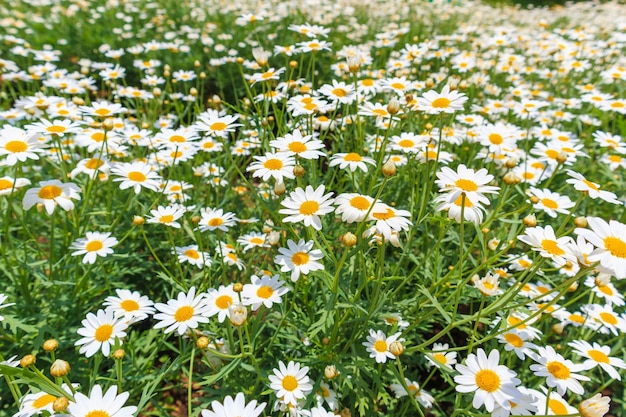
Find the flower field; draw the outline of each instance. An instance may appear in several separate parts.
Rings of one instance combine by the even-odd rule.
[[[0,416],[159,417],[356,416],[626,416],[626,342],[626,5],[615,2],[579,2],[552,8],[498,6],[476,1],[380,1],[119,0],[14,0],[0,4],[0,385]]]

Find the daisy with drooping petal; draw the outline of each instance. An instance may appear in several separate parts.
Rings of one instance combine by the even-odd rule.
[[[331,156],[329,166],[332,167],[338,165],[340,169],[344,169],[348,168],[351,172],[355,172],[357,168],[362,170],[363,172],[367,172],[368,168],[366,164],[377,165],[373,158],[365,157],[353,152],[349,153],[337,153]]]
[[[287,244],[288,248],[278,248],[280,254],[275,257],[274,262],[281,266],[281,272],[287,272],[291,271],[291,281],[296,282],[301,274],[307,275],[310,271],[323,270],[324,266],[317,261],[324,257],[320,249],[313,249],[313,241],[306,242],[302,239],[296,244],[293,240],[288,240]]]
[[[455,219],[459,224],[462,220],[469,221],[477,225],[482,223],[484,214],[486,210],[480,203],[474,203],[466,197],[465,200],[461,194],[454,201],[450,202],[447,200],[449,199],[447,195],[440,195],[434,199],[434,203],[438,204],[435,210],[447,212],[449,219]]]
[[[421,389],[418,383],[414,381],[412,381],[405,377],[404,379],[408,390],[401,384],[391,384],[390,388],[394,393],[397,399],[409,395],[416,397],[415,398],[420,404],[426,408],[430,408],[435,401],[433,397],[426,391]]]
[[[22,187],[26,186],[31,184],[31,181],[26,178],[14,178],[9,176],[0,177],[0,196],[4,195],[8,195]]]
[[[570,405],[561,395],[554,391],[549,392],[549,396],[545,394],[548,391],[542,387],[543,393],[536,390],[527,390],[535,399],[533,404],[539,413],[543,414],[547,409],[547,415],[578,415],[578,410]]]
[[[456,111],[463,110],[463,105],[468,99],[466,95],[455,90],[450,91],[450,86],[445,85],[440,94],[433,90],[427,92],[417,99],[417,104],[419,109],[430,114],[449,113],[453,113]]]
[[[590,321],[594,322],[600,326],[597,331],[604,334],[612,333],[613,335],[618,336],[620,332],[622,333],[626,333],[626,318],[624,314],[619,314],[613,310],[612,304],[601,305],[597,304],[587,304],[582,307],[583,311],[589,315]]]
[[[41,143],[37,137],[19,128],[8,125],[5,125],[0,131],[0,156],[5,155],[6,159],[4,163],[8,166],[16,165],[18,161],[23,163],[28,159],[39,160],[39,154],[44,150]]]
[[[121,191],[128,188],[133,188],[135,194],[139,194],[142,187],[155,191],[159,191],[159,183],[160,177],[157,173],[153,171],[152,167],[146,163],[142,162],[134,162],[130,163],[117,163],[111,166],[111,173],[116,177],[112,180],[115,182],[121,182],[120,187]]]
[[[19,410],[13,417],[30,417],[36,415],[40,415],[47,411],[50,415],[54,415],[53,404],[57,397],[44,391],[40,392],[27,394],[21,399],[20,403]]]
[[[576,234],[581,235],[597,248],[586,258],[591,262],[600,262],[601,266],[613,272],[618,279],[626,278],[626,225],[614,220],[610,220],[609,223],[602,219],[597,217],[588,217],[587,221],[591,230],[580,228],[575,229]]]
[[[78,329],[77,333],[84,337],[75,342],[75,346],[81,346],[79,352],[85,354],[88,358],[96,354],[97,350],[102,350],[103,356],[108,356],[112,345],[118,340],[121,345],[121,341],[126,335],[125,330],[128,326],[125,320],[115,317],[113,311],[109,310],[98,310],[96,314],[88,313],[86,317],[82,322],[83,327]]]
[[[37,204],[42,204],[50,216],[58,205],[66,211],[74,210],[74,203],[71,199],[80,200],[80,188],[73,183],[63,183],[57,180],[40,181],[39,187],[28,189],[23,199],[23,207],[26,211]]]
[[[236,395],[234,399],[230,396],[226,396],[223,403],[216,401],[211,401],[211,406],[212,410],[202,410],[202,417],[258,417],[263,411],[267,403],[260,403],[257,407],[257,401],[253,400],[246,404],[244,394],[240,392]]]
[[[372,210],[372,205],[376,203],[372,197],[355,193],[344,193],[337,196],[334,203],[337,205],[335,212],[342,215],[342,221],[349,223],[359,222],[363,221]],[[384,212],[382,205],[379,211]]]
[[[368,220],[375,220],[376,224],[373,228],[387,240],[393,240],[393,232],[399,232],[403,230],[407,230],[413,223],[409,220],[411,213],[406,210],[399,210],[382,203],[376,203],[369,216]]]
[[[281,303],[282,301],[281,296],[290,291],[289,287],[285,287],[285,282],[281,280],[279,275],[270,276],[268,275],[264,275],[260,278],[255,275],[251,275],[251,284],[246,284],[243,286],[242,297],[242,304],[251,306],[252,311],[256,311],[262,304],[267,308],[271,308],[274,303]]]
[[[570,200],[569,197],[558,194],[547,189],[541,190],[530,186],[528,192],[531,196],[531,202],[534,208],[546,212],[550,217],[555,218],[557,217],[557,213],[566,214],[570,214],[568,209],[575,206],[575,203]]]
[[[516,329],[512,329],[497,336],[497,340],[504,345],[505,351],[514,351],[514,352],[520,360],[524,360],[531,350],[529,349],[536,349],[536,345],[535,345],[527,341],[529,337],[527,333],[521,332]]]
[[[279,213],[289,215],[283,219],[283,222],[303,222],[305,226],[310,226],[317,230],[322,230],[322,224],[319,216],[332,212],[334,209],[332,205],[334,201],[331,197],[333,193],[324,194],[325,187],[323,184],[314,190],[309,184],[306,189],[298,188],[289,194],[280,204],[286,208],[279,210]]]
[[[428,361],[427,366],[434,366],[445,369],[452,372],[452,368],[457,362],[457,352],[453,351],[449,351],[449,346],[447,343],[443,344],[438,343],[434,343],[432,349],[432,353],[425,356]]]
[[[301,367],[299,363],[291,361],[286,365],[280,360],[278,369],[273,369],[273,375],[269,375],[270,384],[270,388],[274,390],[277,396],[282,402],[287,404],[296,405],[299,400],[304,398],[312,391],[313,387],[307,374],[309,369],[307,366]]]
[[[615,368],[626,369],[626,363],[621,359],[609,356],[611,353],[611,347],[601,345],[597,342],[593,342],[593,345],[586,341],[582,340],[576,340],[567,344],[573,348],[574,348],[574,352],[580,356],[588,359],[582,364],[587,369],[591,369],[599,365],[612,379],[621,380],[621,377],[619,373]]]
[[[156,303],[154,307],[159,312],[152,317],[159,322],[153,327],[156,329],[165,328],[165,335],[177,329],[178,334],[183,335],[189,329],[194,329],[198,327],[199,323],[208,323],[209,319],[206,314],[209,308],[204,299],[205,294],[202,293],[196,296],[195,291],[195,287],[191,287],[188,293],[180,292],[177,298],[168,300],[167,304]]]
[[[208,307],[206,314],[209,318],[217,314],[218,316],[218,320],[221,324],[228,317],[230,317],[230,311],[229,307],[239,303],[239,298],[237,293],[233,289],[233,284],[227,286],[221,285],[217,290],[213,288],[209,289],[206,295],[206,303]]]
[[[607,202],[620,205],[622,204],[617,198],[615,194],[607,191],[601,190],[599,184],[589,181],[582,175],[572,170],[567,170],[566,172],[571,178],[567,179],[566,182],[573,185],[576,190],[585,192],[592,199],[596,199],[598,198]]]
[[[175,252],[178,257],[178,260],[181,264],[186,262],[196,266],[199,268],[210,267],[212,263],[211,257],[209,253],[200,251],[199,246],[197,245],[190,245],[182,247],[175,247]]]
[[[118,104],[113,103],[109,103],[105,101],[101,101],[90,104],[92,106],[80,106],[79,109],[84,115],[92,116],[100,118],[107,118],[126,111],[127,109]]]
[[[489,174],[485,168],[475,171],[462,164],[458,166],[456,173],[450,167],[444,167],[436,174],[438,179],[435,181],[439,187],[442,193],[447,192],[447,202],[453,202],[463,195],[474,204],[482,203],[487,205],[491,202],[483,195],[486,193],[497,193],[500,187],[485,185],[493,180],[494,176]]]
[[[222,138],[227,138],[230,132],[234,132],[236,127],[242,126],[243,124],[235,123],[239,117],[239,115],[220,115],[216,110],[207,110],[199,116],[194,128],[199,131],[206,132],[210,135]]]
[[[570,247],[574,242],[572,238],[568,236],[564,236],[557,239],[553,229],[549,224],[544,228],[540,226],[527,228],[524,234],[517,236],[519,240],[530,245],[532,250],[539,251],[541,256],[551,259],[559,265],[563,265],[569,262],[576,263],[577,259]]]
[[[366,347],[366,349],[369,354],[370,358],[375,358],[377,363],[385,363],[389,359],[395,359],[396,356],[388,350],[392,342],[396,342],[402,333],[398,332],[388,337],[381,330],[377,331],[370,329],[370,334],[366,337],[367,341],[361,344]]]
[[[201,232],[208,231],[213,231],[217,229],[223,231],[228,231],[228,228],[234,226],[237,220],[235,213],[229,212],[225,212],[221,209],[203,208],[201,211],[201,218],[198,224],[198,228]]]
[[[124,289],[116,289],[117,296],[110,296],[106,298],[104,304],[107,310],[113,311],[115,317],[122,317],[132,323],[138,322],[147,318],[155,312],[153,305],[154,303],[146,296],[142,295],[138,292]]]
[[[118,395],[116,385],[112,385],[103,395],[101,386],[96,384],[92,388],[89,397],[77,392],[74,396],[74,402],[70,402],[67,410],[72,417],[133,417],[137,409],[136,405],[123,407],[129,396],[129,392],[124,392]]]
[[[538,363],[530,366],[530,370],[537,376],[542,377],[546,377],[546,383],[548,387],[555,388],[560,395],[564,395],[567,390],[580,395],[584,394],[584,389],[579,381],[590,381],[588,377],[575,373],[586,369],[584,365],[580,364],[575,364],[571,361],[566,359],[555,351],[551,346],[537,347],[537,353],[529,356]]]
[[[145,220],[149,223],[162,224],[170,227],[179,228],[182,226],[176,221],[183,216],[186,210],[184,208],[169,206],[168,207],[158,206],[158,208],[151,210],[151,216]]]
[[[262,156],[254,156],[255,161],[245,170],[249,172],[253,171],[253,177],[261,178],[264,182],[273,177],[277,183],[283,183],[285,178],[291,179],[295,178],[293,171],[295,164],[295,158],[286,152],[269,152]]]
[[[611,282],[611,275],[600,273],[596,276],[588,276],[584,282],[584,285],[591,288],[595,295],[605,300],[605,302],[612,305],[621,306],[625,304],[624,297]]]
[[[287,155],[293,155],[303,159],[317,159],[320,157],[327,156],[325,152],[320,151],[320,149],[325,149],[325,144],[320,140],[311,135],[302,136],[300,129],[295,129],[291,134],[287,134],[274,140],[270,141],[269,145],[281,152],[286,152]]]
[[[82,262],[86,264],[94,264],[98,256],[105,257],[115,252],[111,248],[117,244],[118,240],[114,237],[110,237],[111,233],[91,232],[87,232],[85,238],[79,238],[71,244],[69,248],[76,250],[70,255],[75,256],[85,255]]]
[[[465,365],[457,364],[455,369],[461,374],[454,377],[456,384],[456,391],[463,393],[469,393],[474,392],[473,406],[476,410],[484,404],[485,408],[488,412],[492,412],[496,404],[509,411],[511,407],[511,402],[515,402],[517,398],[521,397],[521,394],[517,387],[521,381],[516,378],[516,373],[512,371],[504,365],[499,365],[500,354],[498,350],[494,349],[487,356],[482,349],[478,349],[476,355],[470,354],[466,360]]]
[[[266,242],[268,236],[264,233],[252,232],[241,236],[237,238],[237,243],[244,245],[242,249],[244,253],[245,252],[256,247],[269,248],[270,244]]]

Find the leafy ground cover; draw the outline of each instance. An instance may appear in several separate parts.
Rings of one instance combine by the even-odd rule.
[[[69,415],[80,417],[176,416],[396,416],[624,415],[624,279],[626,275],[626,98],[626,35],[624,4],[579,2],[562,8],[524,10],[469,1],[395,2],[313,2],[57,0],[18,0],[0,6],[0,269],[2,274],[0,332],[1,413],[14,416]]]

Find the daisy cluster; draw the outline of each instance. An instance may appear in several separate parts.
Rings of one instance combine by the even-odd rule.
[[[189,0],[173,8],[165,1],[79,0],[22,0],[0,7],[0,159],[0,266],[8,282],[1,295],[0,373],[8,380],[0,395],[15,400],[16,417],[60,413],[83,417],[114,417],[166,413],[160,402],[182,403],[168,395],[183,396],[187,413],[207,417],[277,415],[303,416],[358,415],[571,415],[601,417],[609,411],[611,395],[624,373],[626,246],[626,99],[626,23],[614,17],[626,14],[623,3],[579,3],[562,10],[495,8],[473,1],[392,2],[302,1]],[[62,347],[44,347],[52,365],[49,379],[30,355],[14,360],[52,332],[58,332]],[[166,383],[185,384],[184,395],[173,388],[157,392]],[[69,364],[56,356],[70,358],[77,385],[68,380]]]

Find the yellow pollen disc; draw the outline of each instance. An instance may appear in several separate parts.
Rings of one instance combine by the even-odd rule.
[[[13,182],[5,179],[0,179],[0,191],[13,188]]]
[[[38,196],[43,199],[50,200],[48,199],[53,199],[58,197],[62,195],[62,190],[60,187],[53,185],[48,185],[43,187],[42,187],[38,193]]]
[[[184,136],[178,135],[174,135],[169,138],[170,143],[171,142],[176,143],[183,143],[187,140],[186,139]]]
[[[55,401],[56,397],[52,395],[48,394],[43,394],[43,395],[39,397],[32,403],[32,407],[36,409],[40,409]]]
[[[260,245],[264,244],[264,239],[258,237],[254,237],[250,239],[249,242],[256,245]]]
[[[398,143],[399,146],[405,148],[410,148],[414,146],[415,144],[412,140],[404,139],[399,142]]]
[[[436,160],[437,156],[437,152],[435,151],[429,150],[431,151],[426,152],[425,155],[427,159],[432,160]]]
[[[620,156],[616,155],[610,155],[609,154],[608,159],[610,162],[619,163],[623,160],[622,159]]]
[[[569,316],[569,320],[576,323],[580,323],[580,324],[584,323],[585,319],[583,316],[576,314],[572,314]]]
[[[159,221],[162,223],[168,223],[174,221],[174,216],[170,214],[169,215],[165,215],[160,217]]]
[[[363,86],[370,87],[374,85],[374,80],[372,79],[365,79],[361,81],[361,83]]]
[[[487,281],[484,281],[483,284],[484,287],[489,290],[493,290],[494,286],[493,284]]]
[[[218,297],[215,301],[215,305],[219,308],[223,310],[228,309],[229,305],[233,303],[233,300],[231,296],[227,295],[223,295]]]
[[[602,321],[611,325],[616,325],[618,322],[616,316],[611,313],[605,312],[601,312],[599,315]]]
[[[518,262],[519,265],[523,268],[527,268],[532,265],[531,264],[531,263],[523,259],[519,259]]]
[[[395,214],[393,210],[389,208],[387,208],[386,212],[382,213],[372,213],[372,216],[378,220],[387,220],[392,218],[395,217]]]
[[[183,322],[187,321],[193,317],[194,313],[194,308],[191,306],[182,306],[177,309],[174,315],[174,320],[178,322]]]
[[[170,153],[170,157],[174,158],[175,159],[180,157],[183,156],[183,153],[179,151],[174,151]]]
[[[360,196],[354,196],[350,201],[350,205],[355,208],[359,210],[365,211],[365,210],[369,209],[370,205],[369,201],[364,197]]]
[[[338,97],[345,97],[347,94],[346,90],[342,88],[336,88],[331,91],[331,93],[334,95]]]
[[[143,182],[147,180],[147,177],[141,172],[136,171],[132,171],[127,174],[128,179],[135,182]]]
[[[270,298],[273,295],[274,291],[271,286],[261,286],[257,291],[257,296],[261,298],[266,299]]]
[[[460,179],[455,182],[455,186],[461,189],[466,192],[474,192],[478,190],[478,186],[474,181],[466,179]]]
[[[188,249],[184,251],[184,255],[189,258],[195,259],[199,259],[200,257],[199,252],[196,250],[192,249]]]
[[[388,346],[385,340],[377,340],[374,344],[373,346],[375,351],[380,352],[385,352],[388,350]]]
[[[311,102],[306,104],[302,107],[307,110],[314,110],[319,106],[313,102]]]
[[[509,324],[509,326],[518,328],[519,329],[524,329],[526,328],[526,324],[518,324],[522,322],[522,319],[519,318],[515,316],[508,316],[507,319],[507,324]]]
[[[558,209],[558,203],[554,200],[547,198],[543,198],[541,201],[541,202],[546,208],[553,209]]]
[[[622,108],[626,106],[624,103],[620,102],[613,102],[610,106],[610,107],[615,108]]]
[[[398,82],[396,82],[389,85],[394,89],[403,90],[407,87],[403,84]]]
[[[566,406],[560,401],[555,399],[550,399],[548,402],[548,406],[550,410],[555,414],[553,415],[568,415],[569,413]]]
[[[28,148],[28,144],[22,141],[14,140],[15,141],[10,141],[5,144],[5,148],[8,152],[15,153],[25,152]]]
[[[517,348],[518,348],[522,347],[524,343],[522,339],[517,335],[512,333],[507,333],[504,335],[504,339],[511,345]]]
[[[308,254],[304,252],[297,252],[292,255],[291,259],[294,265],[298,266],[303,265],[308,263],[310,258]]]
[[[99,250],[103,248],[103,244],[101,241],[97,240],[93,240],[93,241],[88,242],[85,247],[85,250],[89,252],[94,252]]]
[[[307,146],[301,142],[293,142],[289,143],[288,148],[289,150],[295,153],[301,153],[307,151]]]
[[[349,153],[344,156],[344,160],[348,162],[359,162],[363,159],[362,158],[359,154],[351,152],[352,153]]]
[[[559,153],[558,151],[551,149],[549,149],[545,151],[546,156],[547,156],[552,159],[556,159],[558,157]]]
[[[626,259],[626,244],[621,238],[613,236],[609,236],[603,239],[605,247],[605,249],[609,252],[614,256],[620,258]]]
[[[66,131],[66,127],[57,125],[53,125],[48,127],[45,130],[51,133],[62,133]]]
[[[214,122],[216,123],[212,123],[209,127],[210,129],[215,131],[219,131],[223,130],[227,128],[227,124],[226,124],[222,122]]]
[[[120,305],[122,309],[129,312],[138,310],[140,307],[138,303],[134,300],[130,299],[128,299],[123,301]]]
[[[389,114],[386,110],[382,109],[373,109],[372,112],[373,113],[377,116],[380,117],[384,117],[389,115]]]
[[[447,359],[445,355],[441,353],[436,353],[434,354],[433,355],[433,359],[442,364],[445,365],[447,364]]]
[[[473,206],[473,203],[467,198],[464,199],[465,200],[463,203],[463,197],[461,194],[457,199],[453,202],[456,206],[461,207],[464,205],[465,207],[470,208]]]
[[[98,342],[103,342],[108,341],[113,333],[113,326],[109,324],[103,324],[96,329],[94,337]]]
[[[503,142],[503,137],[499,134],[495,133],[491,133],[488,138],[490,142],[496,145],[502,144]]]
[[[214,227],[222,225],[224,222],[222,218],[216,217],[218,218],[211,218],[208,222],[207,224],[210,226]]]
[[[238,261],[238,259],[236,255],[237,254],[231,253],[226,254],[227,257],[233,261],[236,262]]]
[[[327,117],[323,115],[322,115],[317,118],[317,120],[320,122],[328,122],[330,119]]]
[[[541,241],[541,245],[542,249],[552,255],[561,256],[565,254],[565,251],[559,247],[557,242],[553,240],[545,239]]]
[[[438,97],[440,98],[435,99],[431,104],[432,107],[437,108],[447,108],[450,106],[451,102],[452,101],[447,98],[443,97]]]
[[[300,214],[305,215],[312,215],[316,213],[319,209],[320,208],[319,204],[315,201],[306,201],[301,204],[301,205],[299,209]]]
[[[215,147],[215,143],[211,142],[207,142],[203,144],[203,148],[207,149],[211,149],[211,148]]]
[[[481,389],[490,393],[497,391],[501,387],[500,377],[492,370],[487,369],[483,369],[476,373],[475,377],[476,385]]]
[[[290,392],[298,388],[298,382],[296,378],[290,375],[288,375],[284,377],[282,381],[282,385],[285,390]]]
[[[599,291],[609,296],[615,295],[614,294],[614,292],[611,287],[604,285],[597,287]]]
[[[273,158],[275,159],[269,159],[264,162],[263,167],[270,170],[278,170],[282,169],[283,165],[283,162],[279,159],[277,159]]]
[[[609,357],[605,354],[602,352],[598,350],[589,350],[587,353],[593,360],[600,363],[604,363],[609,364],[610,362]]]
[[[94,111],[94,112],[100,116],[106,116],[110,114],[112,112],[108,109],[104,108],[101,108]]]
[[[571,373],[568,367],[562,363],[557,361],[552,361],[547,364],[547,369],[555,378],[560,379],[568,379]]]
[[[85,167],[88,169],[96,169],[103,165],[103,161],[99,159],[95,158],[92,158],[85,163]]]

